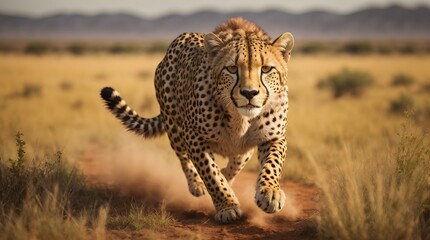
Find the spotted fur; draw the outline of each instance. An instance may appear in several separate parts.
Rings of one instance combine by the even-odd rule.
[[[214,32],[206,34],[184,33],[174,40],[169,47],[166,55],[156,69],[155,78],[156,95],[161,111],[159,116],[149,119],[140,117],[126,105],[117,92],[110,88],[104,88],[101,94],[108,107],[123,123],[128,129],[146,137],[152,137],[167,132],[171,146],[180,160],[182,168],[186,176],[190,192],[195,196],[200,196],[208,192],[212,199],[217,212],[215,216],[216,220],[223,223],[233,222],[241,217],[240,204],[230,185],[234,178],[241,170],[252,155],[253,148],[257,147],[261,170],[257,180],[255,202],[264,211],[268,213],[278,212],[285,205],[286,197],[279,185],[286,149],[285,137],[287,125],[288,97],[287,76],[287,66],[293,45],[293,36],[289,33],[285,33],[273,41],[261,28],[241,18],[234,18],[217,27]],[[220,169],[214,159],[214,152],[227,157],[231,160],[224,169]]]

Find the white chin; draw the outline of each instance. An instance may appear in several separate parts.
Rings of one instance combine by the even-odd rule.
[[[244,116],[249,118],[253,118],[257,116],[261,112],[261,108],[253,108],[239,107],[241,108],[237,108],[239,113]]]

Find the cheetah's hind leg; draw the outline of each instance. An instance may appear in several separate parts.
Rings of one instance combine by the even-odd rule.
[[[193,164],[188,158],[186,155],[179,154],[177,153],[178,158],[180,159],[182,168],[187,180],[189,190],[192,195],[196,197],[200,197],[206,193],[206,188],[202,180]]]
[[[233,182],[235,177],[243,168],[252,156],[255,149],[251,149],[251,150],[244,154],[239,155],[230,158],[228,163],[226,167],[221,170],[222,173],[225,177],[231,186]]]

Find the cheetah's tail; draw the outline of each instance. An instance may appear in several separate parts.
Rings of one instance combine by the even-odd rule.
[[[119,92],[110,87],[104,87],[101,91],[100,95],[105,102],[106,106],[122,123],[128,130],[134,132],[147,138],[154,137],[158,136],[164,133],[164,123],[161,114],[153,118],[143,118],[137,114],[134,110],[129,107],[126,103],[120,96]]]

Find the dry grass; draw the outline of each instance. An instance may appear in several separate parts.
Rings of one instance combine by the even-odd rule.
[[[20,239],[24,240],[31,239],[104,239],[105,232],[106,210],[102,208],[98,219],[96,220],[97,224],[94,228],[88,229],[89,220],[88,213],[82,212],[80,216],[74,216],[66,210],[63,202],[59,199],[58,190],[53,192],[49,192],[47,196],[43,201],[37,198],[33,199],[26,199],[19,213],[11,212],[5,216],[1,216],[3,224],[0,227],[3,239]]]
[[[289,81],[290,103],[288,139],[289,149],[283,175],[287,178],[319,183],[328,198],[323,202],[320,225],[322,237],[349,238],[356,236],[375,239],[390,234],[409,237],[417,237],[419,223],[416,212],[406,212],[420,204],[410,197],[422,187],[413,182],[395,184],[398,164],[396,150],[401,146],[410,149],[417,145],[410,143],[404,145],[405,140],[398,136],[403,116],[390,113],[390,103],[404,93],[412,96],[416,113],[411,122],[419,137],[429,130],[430,94],[421,87],[427,85],[430,78],[430,57],[426,55],[390,56],[373,55],[359,56],[338,55],[334,57],[329,55],[303,56],[293,57],[290,64]],[[142,142],[130,146],[132,152],[159,151],[161,160],[177,161],[170,148],[166,137],[152,140],[143,140],[124,131],[122,127],[104,108],[99,96],[99,90],[107,85],[117,88],[132,107],[145,116],[153,116],[160,112],[156,103],[152,77],[156,66],[163,55],[86,55],[82,56],[58,55],[29,56],[17,55],[0,55],[0,157],[5,163],[7,159],[17,159],[14,136],[19,130],[25,134],[27,156],[36,160],[45,158],[60,150],[71,162],[80,163],[96,146],[114,149],[129,142]],[[358,98],[348,97],[333,99],[330,93],[320,90],[316,87],[318,80],[345,68],[367,72],[375,77],[375,83]],[[405,89],[391,86],[392,78],[400,72],[415,78],[414,84]],[[92,222],[96,236],[104,236],[103,222],[109,223],[114,218],[103,211]],[[20,215],[13,215],[9,222],[8,229],[25,229],[20,222]],[[85,225],[85,219],[73,214],[73,221],[79,233]],[[247,166],[248,170],[259,169],[254,158]],[[45,216],[43,205],[41,209],[28,213]],[[126,220],[140,212],[131,211]],[[423,139],[423,147],[429,140],[426,135]],[[161,224],[158,213],[155,225]],[[312,155],[313,165],[308,160],[308,155]],[[365,235],[353,235],[360,232]],[[396,228],[401,225],[405,228]]]
[[[14,157],[14,144],[13,137],[18,130],[26,134],[28,153],[33,156],[43,157],[47,153],[51,153],[61,149],[65,156],[74,161],[79,158],[79,153],[86,149],[89,142],[94,141],[109,143],[115,139],[121,131],[121,127],[107,114],[100,100],[99,89],[105,85],[117,86],[128,98],[129,102],[138,108],[148,96],[155,97],[151,76],[143,80],[138,74],[143,70],[153,73],[157,63],[151,56],[125,56],[121,57],[101,56],[76,57],[59,55],[52,56],[32,57],[7,55],[0,57],[0,81],[2,87],[0,91],[0,128],[2,132],[0,136],[0,155],[6,159]],[[40,86],[40,94],[27,97],[23,97],[21,93],[29,85],[35,85]],[[144,110],[147,115],[155,115],[158,111],[158,107],[154,105]],[[64,81],[71,87],[64,88]]]
[[[106,189],[101,187],[89,185],[80,170],[73,167],[63,160],[61,152],[57,152],[55,156],[42,159],[36,159],[26,155],[26,144],[21,133],[16,133],[17,159],[11,159],[7,162],[0,158],[0,210],[0,230],[3,239],[106,239],[106,226],[110,229],[120,229],[139,230],[146,228],[157,230],[169,226],[174,220],[164,206],[153,209],[145,209],[143,200],[123,196],[113,189]],[[129,214],[123,215],[115,210],[124,208]],[[110,205],[115,211],[107,211]]]
[[[88,188],[84,181],[84,176],[75,169],[64,162],[59,151],[55,156],[41,160],[30,160],[25,153],[25,142],[21,133],[17,133],[16,140],[18,159],[9,159],[9,163],[0,158],[0,200],[0,231],[5,239],[102,239],[107,212],[100,204],[108,203],[101,194],[97,194],[96,189]],[[94,228],[88,229],[87,224],[96,223]],[[96,220],[90,217],[98,215]],[[100,209],[99,214],[96,209]]]
[[[145,228],[154,229],[161,229],[167,227],[172,224],[175,220],[167,210],[165,204],[162,204],[159,209],[146,209],[145,206],[133,204],[125,215],[120,215],[110,218],[106,226],[111,229],[122,229],[137,230],[141,230]]]
[[[311,57],[299,57],[292,60],[290,65],[289,80],[290,103],[288,136],[289,148],[284,176],[308,177],[314,175],[314,170],[307,164],[303,164],[306,160],[306,153],[310,151],[317,159],[322,161],[325,166],[336,166],[340,160],[337,153],[342,150],[342,142],[347,140],[354,148],[363,149],[371,156],[379,154],[382,149],[386,149],[387,144],[396,144],[399,140],[397,136],[403,119],[401,116],[393,116],[390,112],[390,105],[392,100],[397,99],[399,94],[404,91],[413,94],[416,110],[423,109],[430,96],[420,92],[419,83],[407,90],[391,87],[390,80],[398,71],[407,73],[423,84],[428,78],[430,72],[426,65],[430,63],[430,58],[413,56],[409,58],[376,56],[362,57],[341,56],[332,58],[327,56],[315,56]],[[374,86],[369,89],[358,99],[350,97],[334,100],[330,93],[321,91],[316,88],[318,79],[339,71],[344,67],[366,72],[374,76],[375,80]],[[421,122],[420,126],[424,132],[429,130],[429,126]]]
[[[314,158],[310,157],[316,169],[318,178],[316,182],[323,192],[323,206],[320,213],[319,220],[320,237],[324,239],[417,239],[429,237],[428,225],[430,221],[428,204],[430,203],[430,153],[422,137],[416,137],[417,133],[411,134],[412,130],[404,128],[401,133],[399,146],[393,149],[382,149],[380,155],[370,155],[363,150],[355,148],[349,144],[343,143],[343,150],[337,156],[344,160],[335,168],[329,169],[315,163]]]

